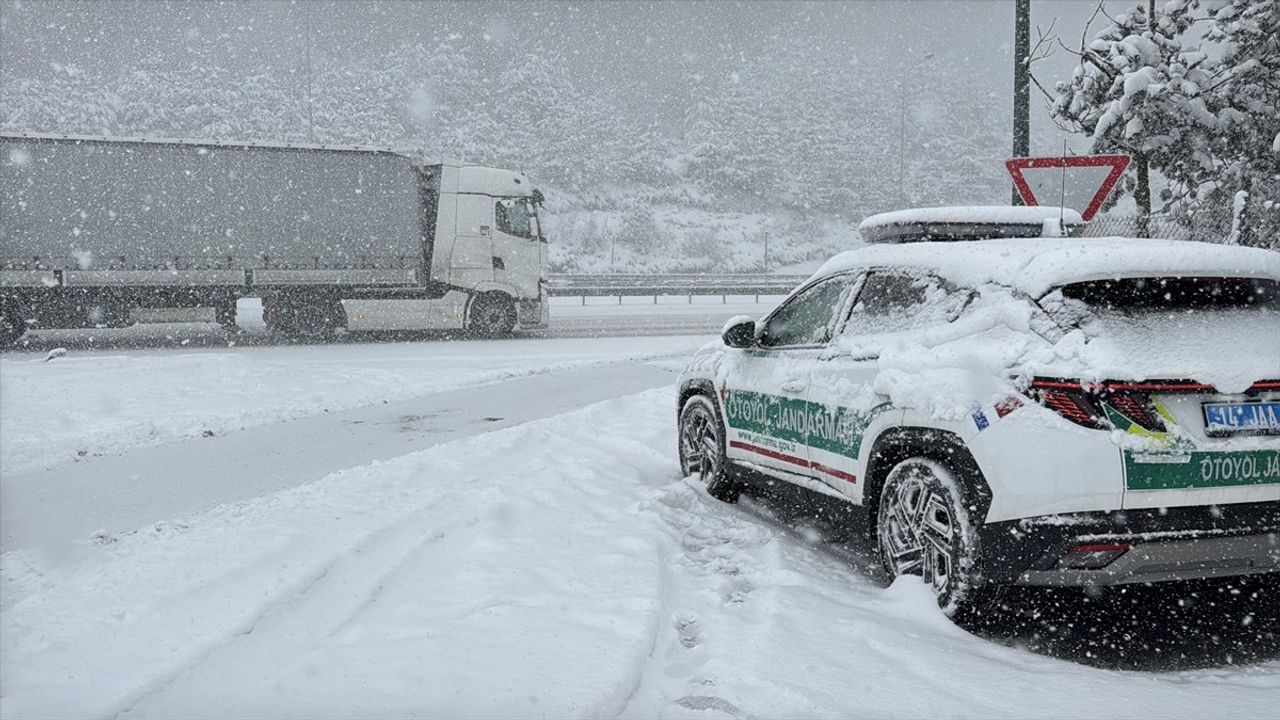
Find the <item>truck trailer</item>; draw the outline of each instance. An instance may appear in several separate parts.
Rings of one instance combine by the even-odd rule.
[[[418,153],[387,148],[137,139],[4,133],[0,135],[0,342],[11,344],[32,328],[121,327],[157,308],[199,309],[233,330],[239,297],[261,297],[267,329],[291,338],[322,338],[339,330],[456,330],[489,337],[547,325],[547,245],[538,225],[542,195],[522,172],[428,162]]]

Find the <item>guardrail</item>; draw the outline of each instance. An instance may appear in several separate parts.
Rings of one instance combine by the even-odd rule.
[[[560,274],[550,276],[548,292],[551,296],[581,297],[585,306],[587,297],[618,297],[620,305],[624,296],[653,296],[655,305],[660,296],[687,296],[691,304],[693,296],[719,296],[727,303],[727,296],[754,296],[758,303],[760,296],[786,295],[808,277],[807,275],[775,275],[761,274]]]

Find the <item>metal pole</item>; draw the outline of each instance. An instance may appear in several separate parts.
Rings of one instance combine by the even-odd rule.
[[[897,208],[905,207],[903,182],[904,178],[905,136],[905,113],[906,103],[905,84],[907,71],[904,71],[899,80],[900,106],[900,127],[898,169],[898,191]]]
[[[905,137],[905,121],[907,76],[926,61],[933,57],[933,52],[927,52],[917,62],[903,71],[899,79],[900,105],[900,128],[898,168],[898,208],[905,207],[904,192]]]
[[[313,128],[312,73],[311,48],[311,3],[307,1],[304,5],[305,13],[305,29],[306,81],[308,142],[315,143]]]
[[[1025,157],[1030,155],[1030,77],[1029,66],[1030,44],[1030,0],[1015,0],[1014,82],[1013,113],[1013,139],[1012,156],[1017,157]],[[1022,199],[1014,187],[1011,191],[1012,205],[1023,205]]]

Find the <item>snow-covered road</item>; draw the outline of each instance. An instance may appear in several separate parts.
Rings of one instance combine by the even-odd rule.
[[[126,530],[223,503],[252,498],[306,482],[346,468],[391,459],[411,451],[564,412],[600,400],[672,383],[676,369],[659,363],[620,361],[595,364],[542,367],[502,374],[495,381],[342,411],[328,411],[292,420],[216,432],[205,428],[186,439],[114,452],[99,450],[82,462],[67,449],[60,457],[76,461],[7,474],[0,488],[0,552],[34,545],[48,546],[70,539]],[[211,417],[209,424],[226,425]]]
[[[887,717],[1275,717],[1280,710],[1280,662],[1154,673],[1097,669],[970,635],[942,618],[921,584],[902,581],[885,590],[851,551],[778,519],[767,503],[720,504],[679,475],[674,459],[672,367],[706,338],[686,337],[77,353],[46,363],[22,353],[1,360],[5,552],[0,559],[0,715],[8,717],[353,716]],[[115,508],[82,490],[96,483],[132,487]],[[63,528],[56,547],[38,541],[41,524]],[[27,482],[48,482],[43,499]],[[12,498],[30,504],[9,514]]]

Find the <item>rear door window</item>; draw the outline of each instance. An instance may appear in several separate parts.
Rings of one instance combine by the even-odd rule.
[[[902,270],[876,270],[868,276],[850,312],[844,331],[844,335],[867,335],[901,331],[950,322],[959,315],[971,297],[971,293],[932,275]]]

